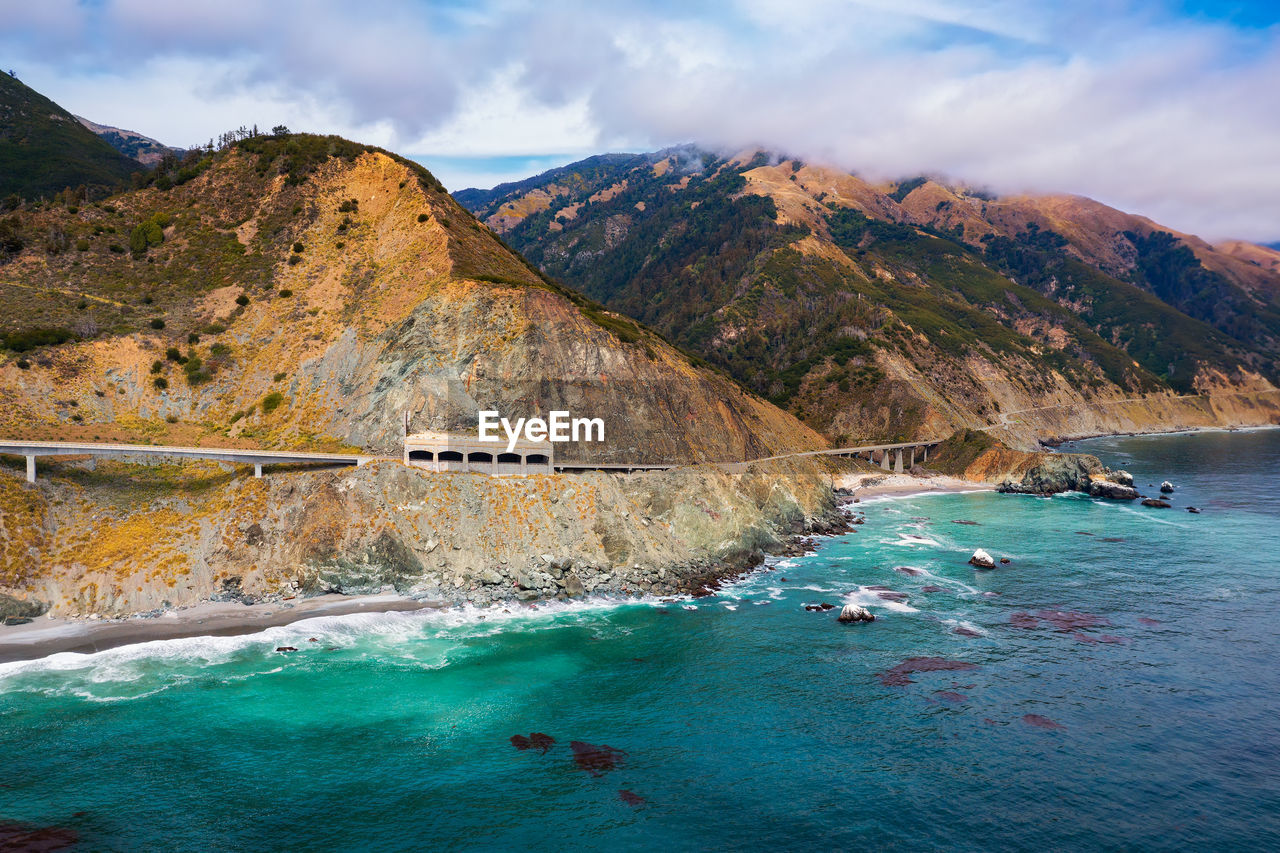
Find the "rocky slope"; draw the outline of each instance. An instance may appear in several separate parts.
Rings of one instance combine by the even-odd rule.
[[[1280,350],[1280,316],[1273,301],[1280,275],[1265,265],[1265,249],[1218,248],[1082,198],[1001,198],[924,179],[878,186],[846,172],[753,152],[727,158],[689,147],[647,155],[598,157],[491,191],[463,190],[457,197],[543,269],[613,307],[637,317],[793,412],[839,444],[858,440],[945,436],[957,428],[989,428],[1014,445],[1029,447],[1046,437],[1193,426],[1267,423],[1280,420],[1276,357]]]
[[[243,138],[226,149],[165,163],[138,189],[92,204],[22,204],[13,215],[18,242],[0,256],[0,428],[6,436],[252,447],[345,448],[398,457],[406,414],[411,429],[473,430],[482,407],[516,418],[561,409],[605,420],[605,442],[557,445],[558,460],[689,463],[734,461],[826,446],[822,436],[639,325],[543,277],[456,203],[424,168],[382,151],[328,136]],[[480,475],[431,474],[389,461],[347,471],[278,471],[259,481],[232,467],[50,461],[33,487],[9,459],[0,480],[0,610],[119,615],[216,597],[243,598],[382,588],[469,601],[582,594],[595,590],[666,593],[695,586],[711,574],[747,564],[792,533],[823,524],[832,513],[830,480],[820,462],[775,463],[733,474],[711,465],[633,476],[594,474],[495,479]]]
[[[398,454],[405,414],[411,429],[475,430],[478,409],[496,409],[513,419],[560,409],[605,420],[606,443],[557,446],[559,458],[644,463],[738,460],[824,446],[819,434],[673,348],[658,336],[539,275],[447,195],[426,170],[394,156],[333,137],[256,137],[157,174],[151,186],[80,208],[28,204],[13,215],[24,244],[0,265],[0,328],[9,352],[0,362],[0,429],[10,436],[119,439],[277,447],[356,447],[383,454]]]
[[[466,474],[432,474],[389,462],[340,471],[279,473],[259,480],[212,464],[154,465],[50,463],[38,488],[26,485],[15,467],[0,473],[0,606],[18,613],[121,615],[212,599],[250,601],[329,592],[362,593],[390,588],[425,598],[475,602],[575,596],[591,593],[667,594],[696,590],[713,578],[754,564],[765,551],[780,551],[791,535],[838,526],[827,469],[812,460],[755,464],[739,474],[708,465],[626,476],[601,473],[513,478]]]

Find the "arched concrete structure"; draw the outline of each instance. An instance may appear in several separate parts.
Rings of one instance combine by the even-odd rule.
[[[545,442],[518,441],[509,451],[505,443],[482,441],[475,437],[432,432],[408,435],[405,440],[404,463],[434,471],[458,471],[503,476],[520,476],[528,474],[554,474],[552,445]]]

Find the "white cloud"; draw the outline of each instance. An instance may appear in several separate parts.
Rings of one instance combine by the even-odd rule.
[[[1280,79],[1280,28],[1245,31],[1223,24],[1174,17],[1162,0],[1092,0],[1070,4],[1000,0],[738,0],[734,3],[493,0],[480,3],[399,3],[392,0],[222,1],[213,5],[128,0],[20,2],[0,0],[0,48],[28,81],[75,112],[185,145],[243,123],[275,124],[353,136],[417,155],[486,156],[648,148],[691,140],[735,149],[756,143],[885,177],[936,171],[1002,189],[1084,193],[1207,237],[1280,238],[1280,173],[1273,161],[1280,144],[1280,111],[1274,81]]]

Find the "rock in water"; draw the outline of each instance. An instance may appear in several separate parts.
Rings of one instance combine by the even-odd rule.
[[[1156,508],[1170,508],[1171,504],[1167,501],[1155,498],[1146,498],[1141,501],[1141,505]]]
[[[1129,472],[1122,470],[1109,471],[1106,478],[1113,483],[1124,486],[1133,487],[1134,483],[1133,477]]]
[[[1173,493],[1175,489],[1172,483],[1166,480],[1161,483],[1160,488],[1160,492],[1165,494],[1169,494]]]
[[[1139,497],[1138,492],[1130,485],[1119,484],[1106,479],[1096,479],[1089,482],[1088,495],[1116,500],[1132,500]]]
[[[1195,514],[1200,514],[1201,510],[1196,507],[1192,506],[1187,508],[1187,512]]]
[[[875,621],[876,616],[864,607],[854,604],[846,604],[842,609],[838,618],[838,622],[845,623],[870,622]]]
[[[989,569],[995,567],[995,561],[990,554],[983,549],[979,548],[973,554],[968,562],[975,567]]]

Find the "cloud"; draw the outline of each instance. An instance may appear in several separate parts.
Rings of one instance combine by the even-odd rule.
[[[493,158],[649,148],[687,141],[731,149],[761,145],[881,177],[937,173],[1003,190],[1082,193],[1207,237],[1280,238],[1280,170],[1273,167],[1280,131],[1274,81],[1280,78],[1280,27],[1213,19],[1203,4],[1195,17],[1181,17],[1161,0],[1091,0],[1070,4],[1000,0],[772,0],[623,2],[619,0],[489,0],[479,3],[310,0],[192,4],[129,0],[0,2],[0,48],[27,81],[77,113],[179,143],[195,143],[241,123],[276,124],[354,136],[422,157],[449,156],[459,180],[467,156],[485,158],[475,176],[493,175]]]

